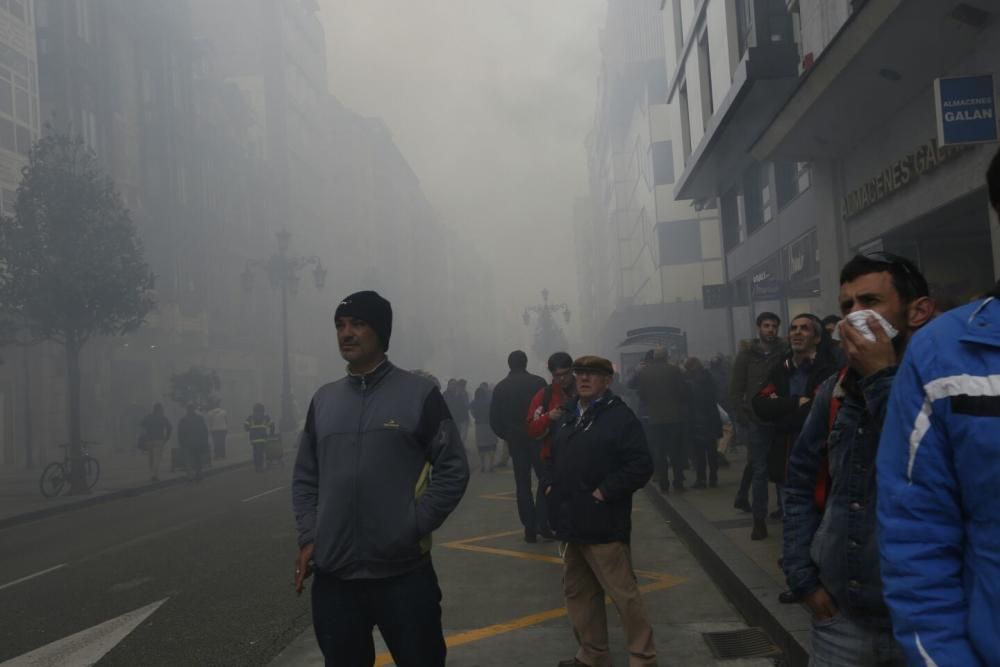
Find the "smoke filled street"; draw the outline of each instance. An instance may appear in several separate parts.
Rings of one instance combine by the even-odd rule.
[[[1000,386],[1000,3],[983,0],[248,0],[0,0],[0,667],[710,667],[1000,666],[1000,458],[996,457]]]
[[[288,520],[288,471],[275,470],[262,478],[245,469],[211,478],[201,485],[181,486],[73,512],[0,531],[4,555],[0,565],[0,665],[84,664],[82,655],[100,657],[99,667],[137,665],[266,665],[291,644],[276,666],[322,664],[310,626],[308,597],[295,597],[291,584],[294,532]],[[444,619],[447,636],[461,639],[450,652],[449,665],[552,664],[572,651],[573,639],[562,610],[557,542],[523,545],[510,519],[512,475],[499,473],[474,477],[468,497],[444,530],[435,535],[435,559],[445,596]],[[743,622],[643,496],[637,498],[635,558],[658,640],[670,646],[684,665],[715,664],[699,632],[745,628]],[[78,642],[59,645],[61,639],[83,632]],[[56,569],[17,584],[13,581],[62,565]],[[120,618],[118,627],[100,626]]]

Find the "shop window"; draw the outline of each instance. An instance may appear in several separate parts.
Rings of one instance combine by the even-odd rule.
[[[11,151],[16,151],[16,145],[14,125],[11,121],[0,117],[0,148],[1,148]]]
[[[665,266],[696,263],[702,261],[701,244],[701,224],[699,220],[663,223],[658,226],[658,231],[660,266]]]
[[[668,140],[664,141],[654,142],[651,147],[654,179],[655,185],[668,185],[675,183],[674,160],[672,149],[672,141]]]
[[[28,156],[32,147],[32,138],[30,129],[19,124],[15,126],[17,145],[17,151],[23,155]]]

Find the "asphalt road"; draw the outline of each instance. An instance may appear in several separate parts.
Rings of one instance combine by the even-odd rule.
[[[290,579],[295,546],[290,504],[289,468],[258,474],[246,469],[215,476],[202,483],[170,488],[0,531],[0,667],[80,664],[88,650],[100,655],[99,667],[147,665],[322,665],[310,629],[308,595],[295,597]],[[560,567],[556,543],[525,544],[518,529],[510,473],[475,474],[464,502],[435,537],[434,558],[444,592],[444,619],[450,646],[449,665],[479,667],[498,665],[551,665],[574,654],[576,643],[562,608]],[[716,665],[700,633],[746,627],[743,622],[642,494],[637,495],[633,552],[664,664]],[[609,612],[618,665],[628,664],[615,612]],[[765,665],[771,662],[729,661],[727,665]],[[392,664],[384,654],[377,664]]]

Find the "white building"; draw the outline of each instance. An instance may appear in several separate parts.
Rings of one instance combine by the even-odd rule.
[[[727,347],[724,314],[702,308],[703,285],[723,282],[723,271],[718,214],[714,206],[674,201],[673,187],[684,157],[667,101],[667,53],[672,50],[671,33],[664,33],[659,0],[610,0],[601,43],[603,56],[593,128],[587,140],[590,180],[590,214],[577,203],[575,211],[581,298],[589,344],[615,357],[614,349],[630,330],[651,326],[674,326],[690,334],[687,354],[708,357]]]
[[[5,214],[11,213],[16,189],[21,179],[21,170],[27,163],[29,150],[39,134],[40,122],[36,41],[32,0],[8,0],[0,3],[0,193],[2,197],[0,204]]]

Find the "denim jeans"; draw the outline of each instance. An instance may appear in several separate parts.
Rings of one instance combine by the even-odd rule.
[[[847,616],[841,611],[832,619],[820,621],[813,621],[811,633],[812,653],[809,667],[905,667],[906,663],[902,649],[893,636],[889,619],[859,620]]]
[[[768,486],[769,482],[768,469],[768,454],[772,441],[773,433],[771,428],[757,424],[751,424],[748,433],[748,462],[749,470],[752,512],[754,519],[766,519],[768,507]]]
[[[513,461],[518,514],[527,536],[535,536],[539,532],[548,534],[549,528],[545,495],[539,485],[537,492],[533,492],[532,469],[540,480],[541,474],[541,442],[533,440],[513,441],[509,443],[510,454]]]
[[[341,580],[333,576],[317,573],[312,588],[312,610],[314,629],[327,667],[372,667],[376,658],[372,632],[377,625],[397,667],[445,667],[446,650],[441,623],[441,593],[433,566],[429,562],[415,570],[399,576],[382,579]]]

